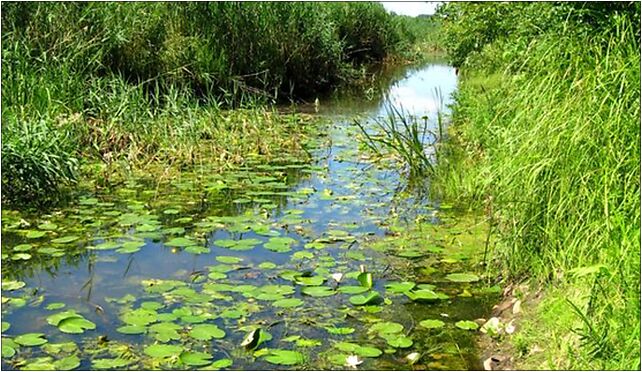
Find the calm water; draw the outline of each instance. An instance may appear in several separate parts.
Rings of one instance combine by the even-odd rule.
[[[38,216],[23,216],[13,211],[3,210],[2,261],[3,289],[2,321],[11,325],[3,334],[3,341],[28,333],[42,333],[47,344],[15,347],[15,355],[3,347],[2,369],[62,368],[76,356],[82,369],[145,369],[149,368],[190,369],[231,365],[227,369],[344,369],[345,356],[357,354],[363,361],[359,369],[480,369],[471,331],[456,328],[453,323],[485,316],[494,297],[479,283],[457,283],[443,279],[448,273],[474,271],[467,266],[476,238],[461,237],[471,233],[465,226],[478,226],[476,218],[441,209],[439,203],[400,190],[404,180],[395,169],[371,164],[356,139],[358,131],[352,120],[371,121],[386,114],[386,105],[392,103],[435,124],[437,110],[445,110],[457,82],[453,67],[433,63],[423,67],[397,70],[382,78],[382,89],[320,102],[318,114],[328,119],[326,133],[312,149],[313,164],[252,165],[222,175],[205,165],[161,185],[149,180],[136,180],[108,193],[82,195],[78,204]],[[420,302],[389,287],[402,280],[417,284],[412,291],[427,289],[443,295],[442,299]],[[251,351],[240,345],[246,336],[258,327],[270,338]],[[413,239],[395,239],[395,232],[415,229],[420,219],[433,230],[416,234]],[[80,317],[96,325],[64,332],[63,323]],[[357,276],[362,270],[373,274],[373,288],[364,294]],[[197,336],[191,331],[207,323],[226,333]],[[382,333],[372,326],[385,322],[398,322],[404,329]],[[375,290],[382,297],[361,307],[352,296],[366,296]],[[442,328],[427,329],[418,324],[427,318],[444,321]],[[297,350],[304,359],[279,359],[279,350]],[[52,315],[71,310],[81,315],[68,317],[57,325]],[[176,345],[158,356],[148,347],[153,344]],[[418,352],[418,361],[411,366],[405,356]],[[410,256],[397,253],[410,247],[421,254]],[[56,350],[55,343],[70,343],[65,350]]]

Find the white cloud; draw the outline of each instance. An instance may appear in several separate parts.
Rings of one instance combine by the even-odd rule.
[[[439,4],[439,2],[381,2],[388,11],[392,11],[398,14],[404,15],[415,16],[422,14],[434,14],[436,8]]]

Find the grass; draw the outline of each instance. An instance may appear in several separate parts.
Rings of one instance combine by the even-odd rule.
[[[582,33],[553,31],[525,44],[518,58],[496,58],[507,39],[499,39],[468,61],[453,108],[453,124],[449,129],[449,141],[443,148],[432,184],[436,193],[465,205],[493,210],[494,228],[499,237],[490,269],[511,281],[528,280],[533,287],[542,285],[545,300],[531,312],[525,328],[515,342],[522,351],[536,344],[548,346],[542,355],[524,357],[519,368],[615,369],[640,369],[640,130],[640,81],[639,25],[622,16],[610,18],[612,28],[602,32]],[[502,67],[497,69],[483,63],[487,60]]]
[[[279,151],[301,153],[302,143],[295,143],[307,129],[299,118],[280,117],[270,110],[262,111],[264,105],[319,96],[363,77],[367,66],[388,59],[415,42],[417,35],[408,18],[391,15],[378,3],[168,3],[30,3],[4,2],[2,6],[2,167],[3,202],[38,203],[74,184],[85,165],[100,161],[108,168],[117,163],[132,171],[151,162],[163,162],[181,167],[193,163],[205,151],[222,164],[238,164],[250,153],[266,154],[266,160]],[[231,112],[224,110],[241,108],[249,111]]]

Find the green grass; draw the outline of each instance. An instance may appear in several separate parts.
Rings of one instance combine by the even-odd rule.
[[[3,2],[2,7],[2,131],[3,201],[37,202],[44,197],[55,195],[78,179],[78,164],[101,161],[105,164],[125,164],[131,170],[153,161],[182,166],[192,163],[204,147],[222,163],[238,164],[249,153],[272,153],[282,144],[285,151],[302,145],[290,143],[305,129],[283,123],[298,119],[278,118],[269,109],[264,113],[254,110],[259,106],[292,100],[317,97],[363,77],[367,66],[385,60],[402,51],[416,40],[417,35],[408,18],[390,15],[379,3],[289,3],[275,2],[253,3],[236,2],[218,3],[29,3]],[[222,109],[253,109],[242,114],[223,114]]]
[[[511,44],[511,35],[498,39],[468,58],[453,111],[449,143],[443,148],[433,184],[436,194],[464,205],[472,205],[492,211],[499,242],[494,252],[492,270],[502,273],[510,281],[529,280],[532,285],[543,285],[546,300],[531,315],[530,326],[516,343],[522,348],[529,344],[558,345],[545,348],[550,364],[526,358],[521,367],[585,369],[640,369],[640,325],[640,85],[639,25],[624,16],[609,17],[609,27],[592,33],[576,32],[570,22],[529,41],[519,37]],[[516,43],[523,47],[520,54],[513,54]]]

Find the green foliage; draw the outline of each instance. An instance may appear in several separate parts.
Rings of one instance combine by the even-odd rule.
[[[153,160],[177,162],[181,165],[192,163],[197,155],[195,141],[222,138],[212,149],[219,157],[228,154],[221,146],[234,151],[224,161],[242,162],[242,154],[271,151],[265,142],[289,138],[266,135],[266,131],[288,133],[290,129],[264,128],[265,120],[235,123],[228,135],[219,107],[222,102],[228,107],[247,107],[262,103],[318,96],[363,75],[363,64],[380,61],[408,46],[415,33],[406,26],[408,19],[388,14],[379,3],[210,2],[206,3],[32,3],[6,2],[2,4],[2,131],[3,201],[40,201],[45,196],[56,196],[61,186],[76,181],[79,159],[91,158],[105,161],[107,167],[125,157],[130,169]],[[254,141],[240,140],[237,131],[248,132],[261,131],[256,148],[249,149]],[[109,183],[109,169],[104,168],[99,182]],[[226,144],[230,141],[241,146],[240,150]],[[300,137],[294,135],[291,145]]]
[[[452,63],[466,66],[454,108],[449,144],[442,148],[434,185],[437,192],[449,198],[486,208],[500,239],[494,253],[496,268],[515,281],[527,277],[582,293],[582,300],[563,304],[566,312],[576,314],[581,323],[576,336],[584,347],[565,355],[554,356],[568,361],[562,368],[607,369],[639,369],[640,290],[639,286],[640,224],[640,97],[639,4],[622,3],[606,5],[574,3],[467,4],[448,4],[442,11],[447,17],[444,23],[445,38],[456,44],[448,46]]]

